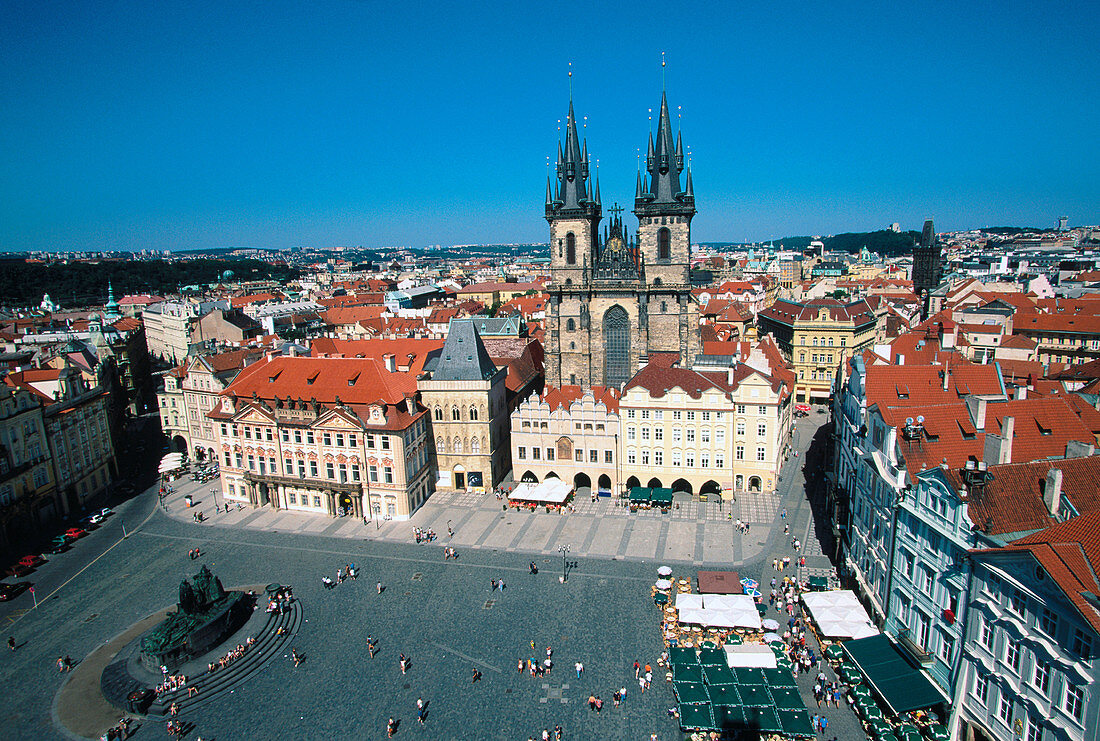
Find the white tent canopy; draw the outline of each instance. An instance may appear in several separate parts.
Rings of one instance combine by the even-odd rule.
[[[802,600],[817,625],[822,636],[830,638],[845,639],[856,639],[876,635],[880,632],[871,622],[865,610],[852,590],[835,590],[823,592],[807,592],[802,594]]]
[[[536,484],[529,482],[522,482],[516,485],[515,489],[509,494],[509,499],[516,501],[522,501],[559,504],[564,502],[572,492],[572,486],[556,478],[547,478],[543,482]]]
[[[725,645],[727,663],[730,668],[748,667],[765,668],[777,668],[777,659],[771,648],[765,645],[753,644],[745,644],[741,645]]]
[[[676,606],[679,612],[679,622],[729,628],[744,627],[758,630],[762,628],[761,620],[753,599],[745,595],[705,595],[681,593],[677,595]]]

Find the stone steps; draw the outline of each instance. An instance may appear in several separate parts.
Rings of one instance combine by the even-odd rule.
[[[175,701],[181,714],[212,701],[235,687],[258,671],[270,660],[282,653],[301,627],[303,612],[300,601],[295,600],[284,614],[272,613],[256,638],[255,642],[242,657],[225,668],[203,673],[188,680],[188,685],[178,690],[160,695],[149,708],[148,715],[166,715],[171,704]],[[188,697],[188,687],[198,687],[198,694]],[[279,627],[284,629],[283,635],[278,634]]]

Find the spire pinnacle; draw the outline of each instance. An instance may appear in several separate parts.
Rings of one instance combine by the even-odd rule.
[[[664,93],[666,89],[665,82],[665,70],[666,64],[665,53],[666,52],[662,51],[661,69],[661,81],[662,93]]]
[[[568,64],[568,73],[569,95],[570,105],[572,105],[573,92],[572,79],[572,63],[571,60]]]

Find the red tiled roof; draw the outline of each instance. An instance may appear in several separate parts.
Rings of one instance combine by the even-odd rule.
[[[251,304],[264,303],[281,300],[281,297],[271,293],[259,293],[233,297],[229,300],[232,308],[240,308]]]
[[[562,408],[568,411],[572,403],[579,401],[587,391],[591,391],[597,404],[603,403],[610,413],[618,414],[619,408],[619,399],[617,389],[600,386],[595,386],[588,388],[577,385],[566,385],[559,387],[547,387],[539,399],[550,406],[551,411]]]
[[[759,315],[767,317],[779,323],[789,324],[795,321],[811,321],[815,319],[822,308],[826,308],[832,320],[840,322],[852,322],[857,325],[873,322],[875,318],[872,310],[864,300],[847,303],[834,299],[822,298],[803,303],[798,303],[782,299],[777,300],[773,305],[762,310]]]
[[[321,337],[312,339],[311,356],[319,357],[369,358],[384,362],[385,355],[394,355],[396,367],[402,368],[407,366],[414,379],[422,373],[425,362],[431,353],[443,348],[444,339],[402,338],[392,339],[380,338],[349,340]]]
[[[321,315],[327,324],[335,326],[351,325],[361,322],[380,319],[388,310],[382,305],[360,305],[358,306],[338,307],[330,308]]]
[[[141,320],[135,317],[125,317],[110,325],[120,332],[126,332],[138,329],[142,326]]]
[[[1024,335],[1011,334],[1001,341],[1001,348],[1032,350],[1037,347],[1037,343]]]
[[[908,358],[905,366],[885,365],[867,366],[864,386],[868,406],[875,403],[890,406],[917,406],[927,404],[954,403],[966,394],[1001,394],[1003,390],[996,366],[960,362],[938,365],[908,365]],[[947,391],[943,387],[943,373],[947,374]]]
[[[255,393],[260,399],[290,398],[315,399],[322,404],[333,404],[338,396],[344,404],[363,405],[375,403],[397,404],[403,401],[405,393],[416,393],[416,377],[409,373],[387,373],[382,361],[371,358],[323,358],[278,356],[251,365],[244,369],[222,394],[248,399]]]

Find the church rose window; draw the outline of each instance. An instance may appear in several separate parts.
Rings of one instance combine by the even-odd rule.
[[[670,259],[670,231],[666,228],[662,228],[658,230],[657,241],[657,258],[660,260],[666,260]]]
[[[629,318],[625,310],[619,306],[614,306],[605,313],[603,324],[603,334],[605,353],[605,385],[614,388],[619,388],[630,379],[629,348],[630,344],[629,327]]]
[[[566,261],[568,265],[576,265],[576,253],[575,238],[574,234],[571,232],[566,235]]]

